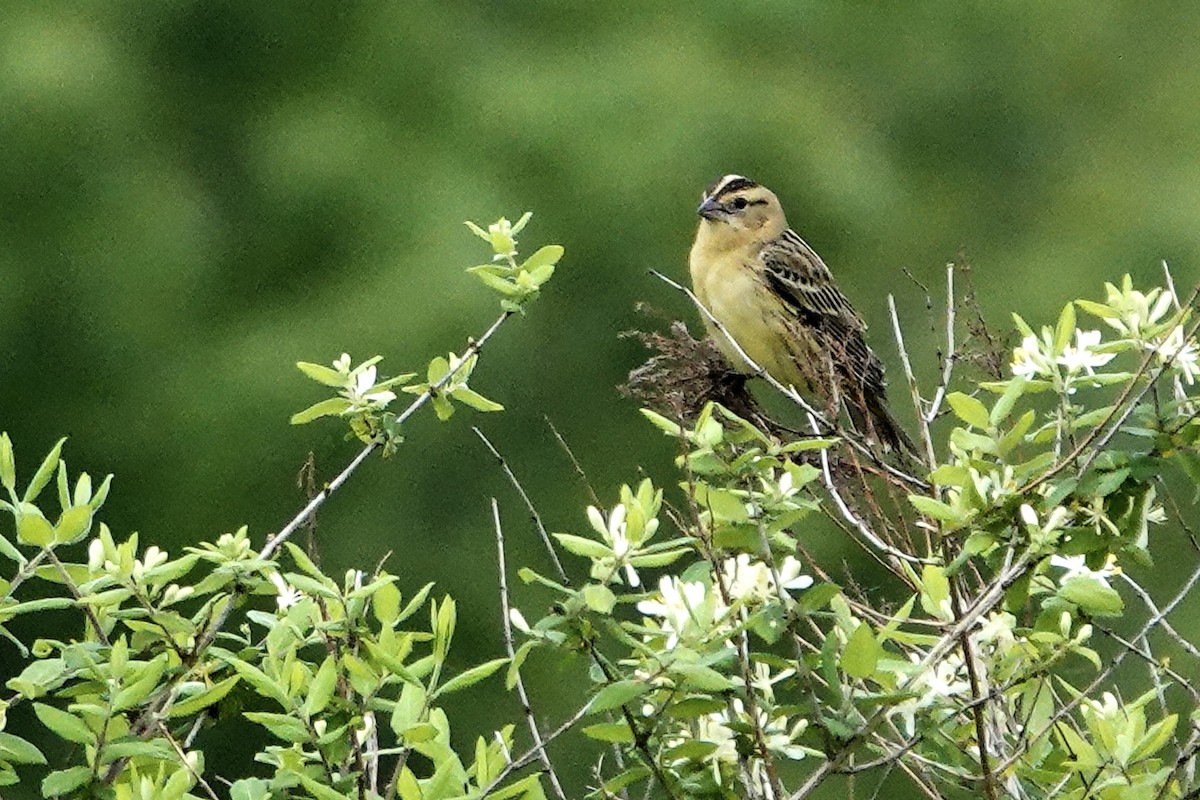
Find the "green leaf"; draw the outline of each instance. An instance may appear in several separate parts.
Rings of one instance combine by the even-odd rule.
[[[1168,742],[1174,734],[1178,720],[1178,715],[1171,714],[1150,727],[1135,748],[1128,761],[1131,764],[1152,756]]]
[[[27,503],[32,503],[53,477],[57,469],[62,448],[67,438],[63,436],[53,447],[47,455],[32,479],[22,499]]]
[[[95,735],[79,717],[54,707],[40,703],[34,703],[33,707],[36,715],[43,725],[62,738],[71,742],[87,745],[93,745],[96,739]]]
[[[94,511],[90,504],[75,505],[63,512],[55,527],[53,538],[56,544],[72,544],[87,536],[91,529],[94,515]]]
[[[372,610],[375,617],[382,625],[390,627],[394,625],[399,615],[400,605],[402,597],[400,591],[393,582],[388,582],[377,589],[371,596]]]
[[[538,250],[526,260],[520,267],[531,272],[541,266],[551,266],[556,264],[562,257],[565,251],[563,247],[558,245],[546,245]]]
[[[959,392],[954,392],[946,395],[946,400],[955,414],[963,421],[974,427],[985,430],[990,426],[989,415],[987,409],[979,399]]]
[[[1085,612],[1093,616],[1120,616],[1124,609],[1123,601],[1116,590],[1096,579],[1086,575],[1077,575],[1067,579],[1059,589],[1058,596],[1076,605]]]
[[[258,778],[246,778],[235,781],[229,788],[230,800],[270,800],[271,795],[270,784],[266,780]]]
[[[642,681],[634,680],[621,680],[606,685],[597,693],[588,708],[588,713],[599,713],[620,707],[652,690],[654,688]]]
[[[14,450],[9,435],[5,432],[0,434],[0,484],[11,494],[15,494],[16,479]]]
[[[47,762],[43,754],[34,745],[22,738],[6,732],[0,732],[0,761],[19,764],[46,764]]]
[[[325,658],[318,670],[307,690],[303,706],[305,716],[311,717],[323,711],[328,705],[332,697],[337,684],[337,662],[335,657],[331,655]]]
[[[495,412],[504,410],[504,406],[481,395],[468,387],[464,386],[455,389],[449,393],[456,400],[478,411],[485,412]]]
[[[1074,333],[1076,324],[1076,318],[1073,303],[1068,303],[1063,308],[1056,326],[1054,343],[1056,353],[1061,353],[1066,346],[1070,343],[1071,338]]]
[[[291,708],[293,704],[291,698],[283,685],[267,676],[264,672],[248,662],[236,658],[226,657],[224,660],[231,665],[240,676],[256,689],[259,695],[273,699],[285,708]]]
[[[49,546],[54,540],[54,528],[37,507],[28,502],[21,502],[19,506],[16,518],[16,529],[18,541],[24,544],[42,547]]]
[[[604,784],[604,788],[608,793],[609,796],[616,796],[621,795],[622,790],[634,783],[647,777],[651,774],[650,768],[645,766],[637,766],[626,770],[607,780]]]
[[[1075,300],[1075,304],[1084,311],[1095,316],[1105,319],[1113,319],[1120,318],[1121,314],[1117,310],[1113,309],[1106,305],[1088,300]]]
[[[611,723],[601,723],[584,727],[582,732],[590,738],[600,741],[612,743],[633,743],[635,737],[627,724],[623,722],[613,722]]]
[[[284,714],[261,712],[245,712],[244,716],[249,720],[266,728],[273,736],[291,744],[297,744],[309,741],[311,737],[311,733],[302,721],[294,717]]]
[[[347,384],[348,376],[324,365],[300,361],[295,365],[309,378],[327,386],[339,388],[343,387]]]
[[[589,584],[580,591],[588,608],[597,613],[606,615],[610,614],[616,603],[616,598],[612,591],[605,586],[596,584]]]
[[[924,495],[909,495],[909,501],[920,513],[933,519],[957,525],[962,523],[965,518],[961,512],[943,502]]]
[[[54,797],[68,794],[90,782],[92,777],[92,771],[90,767],[84,766],[76,766],[69,768],[52,772],[45,777],[41,784],[41,790],[43,797]]]
[[[921,604],[925,611],[934,616],[940,617],[944,612],[944,608],[950,597],[950,588],[948,579],[943,569],[936,565],[928,564],[923,566],[921,578],[922,591],[921,596]]]
[[[473,667],[457,675],[449,681],[442,685],[432,695],[436,697],[466,688],[480,682],[510,662],[508,658],[496,658]]]
[[[318,781],[306,774],[298,772],[296,774],[305,790],[317,800],[346,800],[347,795],[333,789]]]
[[[1003,394],[994,404],[987,418],[992,426],[997,426],[1003,422],[1012,410],[1015,404],[1024,392],[1027,384],[1027,379],[1022,376],[1015,376],[1009,383]]]
[[[587,538],[564,533],[553,533],[552,536],[570,553],[583,557],[595,559],[609,558],[614,556],[613,550],[603,543]]]
[[[306,424],[316,419],[327,416],[335,416],[340,415],[352,406],[351,401],[339,397],[331,398],[318,402],[303,410],[292,415],[289,424],[296,425]]]
[[[489,271],[483,271],[478,268],[473,268],[468,272],[473,272],[480,281],[490,288],[507,297],[516,297],[524,294],[526,290],[524,290],[509,279],[495,274]]]
[[[668,672],[681,678],[686,686],[702,691],[725,691],[733,688],[734,684],[729,678],[713,669],[699,664],[682,663],[678,661],[671,665]]]
[[[529,654],[538,643],[536,640],[528,640],[521,645],[516,651],[506,672],[505,686],[506,690],[511,690],[516,684],[520,673],[520,669]]]
[[[215,684],[196,695],[175,703],[168,711],[169,718],[177,718],[191,715],[218,702],[225,697],[240,679],[240,675],[233,675]]]
[[[870,625],[861,621],[851,634],[843,650],[840,661],[841,667],[846,674],[854,678],[863,679],[867,678],[874,674],[879,660],[881,649],[872,632]]]

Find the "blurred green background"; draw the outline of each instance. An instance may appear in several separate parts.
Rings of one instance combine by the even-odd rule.
[[[327,480],[357,451],[334,422],[292,429],[286,418],[324,395],[293,363],[384,354],[387,374],[415,369],[483,330],[496,314],[496,298],[462,270],[486,259],[486,249],[461,223],[536,212],[522,239],[525,252],[554,241],[568,250],[558,274],[528,315],[503,330],[483,357],[472,385],[509,407],[503,416],[462,412],[444,427],[423,414],[393,461],[373,461],[321,513],[319,536],[328,568],[372,567],[386,551],[409,593],[428,579],[459,598],[461,662],[497,655],[495,569],[486,498],[501,497],[515,563],[547,567],[516,497],[468,427],[478,423],[504,453],[554,530],[581,530],[588,495],[545,424],[548,416],[571,444],[605,503],[643,470],[669,485],[672,449],[613,388],[645,354],[619,331],[663,324],[634,313],[637,300],[695,323],[686,301],[646,273],[651,267],[683,279],[701,188],[721,173],[743,172],[777,190],[793,224],[828,262],[864,316],[898,384],[884,296],[896,292],[922,378],[935,374],[937,338],[922,289],[902,275],[905,269],[939,293],[946,261],[969,258],[985,314],[1004,328],[1013,309],[1036,324],[1127,271],[1154,285],[1167,258],[1182,289],[1200,276],[1200,5],[1150,2],[665,3],[267,2],[0,2],[0,7],[0,426],[13,435],[23,476],[62,433],[70,468],[117,475],[103,518],[120,538],[132,531],[172,551],[247,523],[257,538],[279,527],[302,504],[294,476],[310,449]],[[480,708],[476,725],[498,725],[513,709]],[[14,649],[0,644],[4,675],[20,668]]]

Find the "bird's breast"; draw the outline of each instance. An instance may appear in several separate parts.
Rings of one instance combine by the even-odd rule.
[[[771,289],[753,263],[741,258],[705,258],[704,254],[693,251],[690,265],[695,292],[698,298],[753,361],[782,383],[802,386],[807,383],[798,368],[795,336],[789,332],[792,316]],[[736,369],[749,373],[753,371],[721,331],[705,315],[705,324],[724,355]]]

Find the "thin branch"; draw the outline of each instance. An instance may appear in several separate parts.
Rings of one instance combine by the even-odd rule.
[[[504,458],[493,444],[477,426],[472,429],[492,455],[496,458],[502,470],[524,503],[563,584],[568,586],[570,581],[551,541],[549,535],[535,506]]]
[[[593,505],[599,507],[603,505],[592,485],[586,473],[569,445],[548,416],[543,417],[560,447],[564,451],[577,475],[583,483],[589,494]]]
[[[837,488],[832,476],[827,449],[819,450],[824,485],[844,519],[858,531],[873,547],[898,560],[919,564],[936,563],[930,560],[920,558],[904,552],[889,545],[876,535],[864,521],[851,510]],[[815,433],[820,436],[817,420],[810,414],[810,422]],[[907,583],[907,579],[902,570],[892,568],[893,572]]]
[[[943,370],[940,382],[926,415],[926,422],[932,422],[938,415],[941,404],[946,396],[956,358],[955,326],[956,314],[954,279],[955,265],[950,262],[947,266],[947,292],[946,331],[947,351],[943,361]]]
[[[511,663],[515,658],[515,654],[510,617],[510,607],[506,571],[506,556],[503,531],[496,499],[491,498],[491,507],[497,546],[498,568],[502,621],[506,651]],[[533,712],[520,670],[515,669],[515,685],[537,753],[548,775],[555,794],[561,800],[566,800],[566,795],[547,752],[545,743]],[[494,453],[490,443],[476,427],[476,432]]]
[[[590,712],[592,700],[589,700],[569,718],[552,731],[543,735],[543,744],[532,747],[520,756],[511,760],[491,782],[480,793],[479,797],[487,797],[512,773],[539,759],[546,746],[578,724]]]
[[[914,374],[906,346],[893,294],[888,294],[887,302],[893,328],[893,333],[896,341],[904,372],[910,391],[911,397],[918,421],[920,437],[925,449],[926,464],[931,470],[935,468],[937,464],[936,456],[928,422],[922,407],[922,401],[917,380]]]

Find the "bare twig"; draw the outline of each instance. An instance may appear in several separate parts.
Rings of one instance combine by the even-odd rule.
[[[560,447],[568,457],[577,475],[583,483],[589,494],[593,505],[599,507],[603,505],[592,485],[586,473],[569,445],[548,416],[544,416],[545,420]]]
[[[570,582],[558,556],[549,535],[535,506],[504,458],[493,444],[477,426],[471,428],[481,440],[490,453],[497,459],[502,470],[522,500],[555,567],[561,581],[565,586]]]
[[[510,607],[506,571],[506,554],[498,504],[495,498],[491,498],[491,505],[497,548],[499,582],[503,629],[506,651],[510,660],[516,659],[510,617]],[[545,743],[533,712],[529,698],[519,668],[515,672],[515,685],[538,756],[546,771],[555,794],[561,800],[566,800],[566,795],[547,752]],[[485,437],[483,441],[492,447]],[[482,434],[475,429],[482,439]]]
[[[932,422],[937,416],[948,389],[956,359],[955,327],[956,311],[954,279],[955,265],[951,262],[947,267],[947,291],[946,332],[947,350],[943,360],[943,370],[939,385],[925,417],[926,422]]]
[[[887,301],[893,327],[893,331],[918,422],[920,437],[925,449],[926,464],[932,471],[937,465],[935,451],[929,428],[929,422],[925,414],[918,384],[908,354],[893,295],[888,294]]]
[[[843,518],[865,539],[876,549],[897,560],[920,564],[935,562],[906,553],[886,543],[857,515],[848,506],[837,487],[833,479],[827,450],[823,449],[819,451],[823,483]],[[898,569],[893,565],[889,565],[890,569],[907,584],[908,580],[903,570]],[[810,415],[810,421],[815,433],[819,431],[818,421]]]

